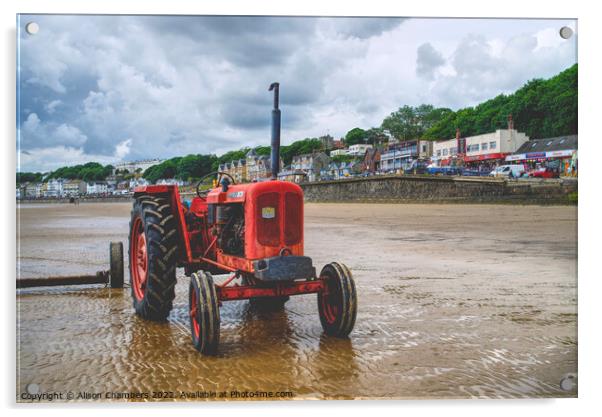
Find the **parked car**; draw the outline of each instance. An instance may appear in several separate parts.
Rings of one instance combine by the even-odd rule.
[[[435,175],[461,175],[462,171],[462,167],[449,166],[439,167],[433,166],[429,166],[426,171],[428,174]]]
[[[486,170],[481,170],[472,168],[466,168],[462,169],[461,175],[466,176],[485,176],[489,175],[490,172]]]
[[[524,175],[526,171],[524,165],[503,165],[498,167],[489,173],[489,176],[498,177],[511,177],[518,178]]]
[[[559,176],[558,172],[555,170],[551,168],[547,167],[542,167],[529,172],[529,177],[538,178],[558,178]]]

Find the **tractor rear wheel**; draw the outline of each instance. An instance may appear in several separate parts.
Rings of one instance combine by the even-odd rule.
[[[131,287],[134,308],[137,314],[145,319],[156,321],[162,321],[166,319],[172,308],[172,303],[175,297],[176,271],[178,248],[178,232],[177,223],[169,200],[165,198],[147,195],[136,198],[131,215],[129,242],[129,263]]]
[[[195,348],[203,354],[210,355],[216,354],[220,335],[220,323],[219,302],[215,286],[210,272],[200,271],[197,273],[192,273],[189,288],[189,311],[192,341]]]
[[[357,297],[355,285],[351,272],[344,264],[333,262],[323,267],[319,279],[323,280],[325,284],[326,290],[318,293],[318,305],[320,320],[325,333],[332,336],[341,337],[347,337],[354,327],[357,313]]]

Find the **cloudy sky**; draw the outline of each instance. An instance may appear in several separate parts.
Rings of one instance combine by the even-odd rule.
[[[164,158],[191,153],[221,153],[243,146],[269,145],[271,95],[267,90],[271,81],[281,82],[282,134],[283,144],[328,133],[338,138],[354,127],[368,128],[379,125],[383,118],[402,105],[431,104],[455,109],[475,104],[501,93],[510,93],[532,78],[548,78],[577,62],[577,35],[566,41],[557,34],[561,26],[577,27],[574,20],[432,19],[362,18],[91,16],[21,15],[19,23],[18,159],[21,171],[47,171],[61,166],[89,161],[105,163],[156,157]],[[37,34],[31,35],[24,30],[26,23],[34,21],[40,26]]]

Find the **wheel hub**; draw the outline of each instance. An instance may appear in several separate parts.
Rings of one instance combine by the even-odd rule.
[[[146,288],[148,263],[147,248],[145,235],[141,219],[137,218],[134,224],[133,230],[131,255],[133,259],[130,260],[132,267],[132,285],[136,298],[139,300],[143,299]]]

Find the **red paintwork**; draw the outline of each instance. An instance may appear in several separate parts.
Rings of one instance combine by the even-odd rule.
[[[192,326],[195,338],[199,339],[200,331],[200,325],[197,318],[197,309],[198,303],[196,291],[192,290],[190,294],[191,299],[190,300],[190,309],[189,314],[192,324]]]
[[[134,262],[132,270],[132,284],[135,297],[139,301],[143,299],[146,287],[147,273],[147,262],[146,241],[141,219],[138,216],[134,221],[131,232],[133,235],[131,241],[132,246],[130,252]]]
[[[464,161],[466,162],[470,162],[486,160],[491,159],[502,159],[509,155],[508,153],[489,153],[491,154],[486,154],[471,156],[464,156]]]
[[[283,181],[267,181],[254,183],[234,185],[229,187],[228,191],[224,193],[220,188],[215,188],[207,195],[207,204],[245,203],[245,257],[251,260],[277,256],[282,248],[286,246],[290,249],[293,255],[303,255],[303,205],[300,203],[300,222],[301,236],[298,244],[288,246],[283,244],[285,227],[284,202],[285,193],[297,194],[302,201],[303,195],[302,189],[297,184]],[[273,192],[280,193],[279,210],[275,218],[279,225],[280,233],[279,240],[280,244],[276,246],[261,245],[257,239],[258,229],[257,220],[259,207],[257,203],[258,196]],[[230,265],[234,266],[239,264],[237,260],[232,259]],[[236,258],[224,254],[222,261],[226,262],[226,258]]]
[[[338,302],[340,296],[337,285],[331,285],[330,288],[325,288],[327,287],[327,283],[323,281],[325,289],[328,289],[328,291],[323,291],[322,295],[319,299],[321,306],[324,318],[329,324],[334,324],[336,320],[340,313],[340,306]]]
[[[240,286],[216,287],[219,299],[222,301],[233,300],[246,299],[258,297],[271,297],[292,295],[316,293],[325,291],[324,280],[319,279],[311,281],[296,281],[292,283],[282,283],[267,287],[245,286]]]
[[[197,197],[193,198],[188,209],[182,204],[177,185],[161,185],[137,187],[134,192],[135,197],[145,194],[161,194],[169,197],[178,219],[181,247],[185,248],[178,263],[181,266],[187,266],[199,269],[208,269],[222,273],[231,272],[252,275],[254,272],[253,261],[279,255],[281,250],[286,248],[289,254],[302,256],[304,249],[303,214],[303,191],[298,185],[290,182],[273,180],[262,182],[231,185],[225,193],[220,187],[211,190],[205,199]],[[243,204],[245,221],[245,238],[244,257],[230,255],[223,252],[219,247],[208,223],[208,204],[222,205],[227,204]],[[280,283],[267,287],[219,287],[218,292],[220,300],[226,300],[269,296],[302,294],[322,291],[322,284],[314,281],[300,281],[284,286]]]
[[[558,178],[559,176],[555,171],[547,168],[545,169],[541,169],[533,171],[529,173],[529,176],[537,178]]]

